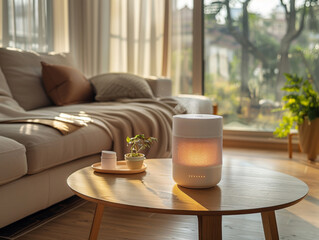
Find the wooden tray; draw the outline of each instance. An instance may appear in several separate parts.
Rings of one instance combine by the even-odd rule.
[[[119,161],[118,160],[116,169],[113,170],[109,169],[102,169],[101,166],[101,162],[98,162],[91,165],[95,172],[103,173],[118,174],[133,174],[140,173],[145,171],[147,167],[147,166],[144,162],[142,168],[138,169],[128,169],[125,161]]]

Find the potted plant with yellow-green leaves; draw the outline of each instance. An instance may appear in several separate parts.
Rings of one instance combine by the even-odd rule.
[[[127,145],[131,145],[130,149],[130,153],[127,153],[124,155],[127,166],[130,169],[140,169],[143,165],[144,160],[146,155],[140,152],[145,149],[150,148],[153,143],[158,141],[155,137],[150,137],[146,138],[143,134],[139,134],[132,137],[127,137],[126,139]]]
[[[300,147],[303,152],[307,153],[309,160],[315,160],[319,151],[319,94],[314,89],[309,79],[305,79],[296,75],[289,74],[285,74],[286,78],[286,82],[283,88],[286,94],[282,99],[284,103],[282,110],[285,110],[282,121],[276,129],[274,133],[277,137],[283,137],[287,136],[292,128],[298,129]]]

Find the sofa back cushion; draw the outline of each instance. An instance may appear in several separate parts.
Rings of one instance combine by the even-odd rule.
[[[122,98],[154,98],[153,93],[149,85],[144,78],[133,74],[125,73],[107,73],[105,74],[98,75],[89,79],[93,86],[96,95],[95,98],[96,101],[110,101]]]
[[[0,102],[1,110],[0,117],[6,114],[5,109],[12,109],[16,111],[24,111],[19,105],[12,97],[12,94],[8,85],[5,77],[0,67]]]
[[[93,100],[93,90],[90,83],[82,73],[76,69],[70,67],[58,65],[48,64],[44,62],[41,62],[42,66],[42,74],[44,86],[48,95],[55,104],[59,106],[71,104],[75,104],[80,103],[89,102]]]
[[[31,110],[46,106],[52,105],[52,103],[45,91],[41,79],[41,61],[45,61],[53,64],[58,63],[62,65],[71,65],[70,58],[63,54],[41,54],[29,51],[23,51],[16,49],[12,49],[0,48],[0,66],[4,74],[13,97],[19,104],[22,107],[26,110]]]
[[[5,77],[1,69],[1,66],[0,68],[0,96],[12,97],[12,94],[8,85]]]

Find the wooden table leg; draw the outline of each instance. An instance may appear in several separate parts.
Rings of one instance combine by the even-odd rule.
[[[89,240],[96,240],[98,236],[100,226],[103,215],[104,205],[98,203],[96,206],[95,212],[92,224],[90,233]]]
[[[274,211],[271,211],[267,212],[263,212],[261,213],[263,225],[265,238],[267,240],[279,240],[279,238],[277,226],[276,220],[275,213]]]
[[[222,240],[222,216],[220,215],[216,215],[218,216],[198,216],[198,224],[199,240]]]
[[[288,135],[288,155],[291,160],[292,157],[292,136],[293,136],[290,132]]]

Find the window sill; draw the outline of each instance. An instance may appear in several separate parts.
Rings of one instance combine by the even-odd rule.
[[[288,138],[275,138],[272,132],[262,132],[248,131],[244,131],[224,130],[223,133],[223,147],[246,148],[256,149],[273,150],[278,150],[287,151],[288,147]],[[299,151],[299,147],[298,136],[292,138],[292,147],[293,151]]]

